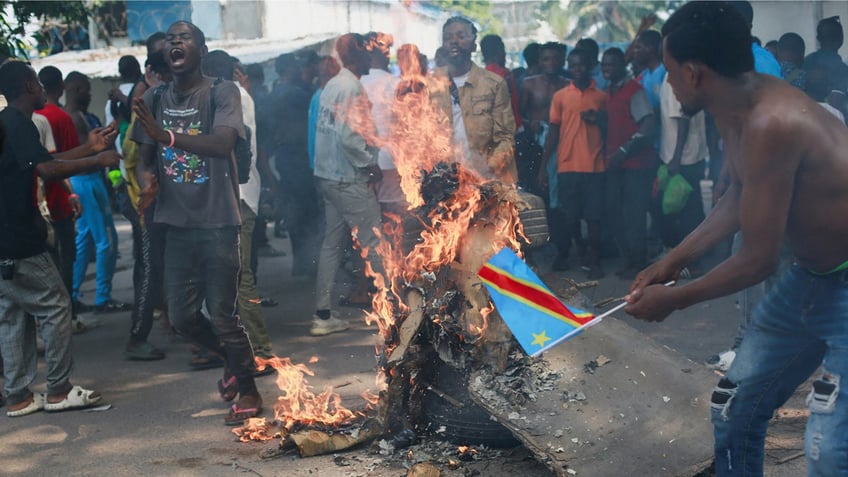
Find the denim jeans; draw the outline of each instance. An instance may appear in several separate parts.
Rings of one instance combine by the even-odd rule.
[[[5,391],[8,404],[16,404],[27,400],[31,394],[29,387],[35,379],[37,371],[36,340],[36,330],[34,318],[39,322],[41,335],[45,343],[45,356],[47,367],[47,390],[50,395],[65,393],[71,389],[69,378],[72,366],[71,346],[71,302],[57,269],[48,253],[44,252],[32,257],[16,260],[13,280],[0,280],[0,344],[5,372]]]
[[[112,216],[112,212],[107,189],[101,175],[97,173],[70,177],[75,192],[79,195],[83,211],[77,222],[76,249],[76,259],[74,263],[72,299],[79,300],[79,290],[84,280],[90,256],[90,249],[93,241],[96,255],[96,288],[95,305],[103,305],[112,299],[112,280],[117,259],[118,239]]]
[[[737,300],[739,304],[740,314],[740,320],[731,350],[736,350],[740,345],[745,335],[745,333],[752,319],[754,309],[763,298],[767,292],[778,280],[789,267],[792,262],[791,256],[787,248],[784,246],[781,251],[780,261],[776,272],[761,282],[737,293]],[[743,242],[742,232],[737,232],[733,237],[731,251],[734,255],[741,249]]]
[[[711,416],[714,427],[716,476],[763,476],[764,445],[767,426],[773,414],[819,366],[823,364],[823,373],[814,383],[808,401],[810,411],[805,438],[805,446],[809,476],[848,476],[848,391],[840,385],[841,377],[848,375],[848,272],[822,276],[813,274],[794,264],[769,291],[764,299],[755,309],[753,318],[730,369],[714,390],[711,400]]]
[[[248,337],[236,312],[237,295],[240,267],[239,244],[239,227],[204,228],[185,228],[169,226],[166,233],[164,276],[165,292],[170,320],[176,331],[224,358],[230,372],[238,378],[240,391],[244,394],[246,388],[255,387],[253,380],[254,357]],[[200,309],[205,301],[210,320],[204,319]]]

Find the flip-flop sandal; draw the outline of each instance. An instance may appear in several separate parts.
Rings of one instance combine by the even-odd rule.
[[[160,350],[148,342],[145,341],[132,349],[126,349],[124,352],[124,358],[130,360],[147,361],[160,360],[165,358],[165,354]]]
[[[267,376],[274,373],[276,369],[269,365],[265,365],[265,367],[264,368],[260,370],[259,367],[256,367],[253,374],[254,377],[262,377]]]
[[[224,419],[225,425],[232,426],[242,425],[246,419],[256,417],[262,413],[262,402],[260,398],[256,406],[257,407],[247,408],[238,408],[238,404],[233,404],[229,413]]]
[[[223,378],[218,380],[217,384],[220,396],[224,401],[229,402],[233,400],[238,394],[237,381],[236,376],[232,375],[226,380]]]
[[[25,407],[21,409],[14,411],[7,411],[6,414],[9,417],[20,417],[28,415],[44,409],[45,399],[44,395],[40,393],[34,393],[33,396],[33,400]]]
[[[210,354],[202,354],[194,357],[189,363],[190,367],[194,370],[205,370],[210,369],[219,368],[224,366],[224,362],[222,359]]]
[[[66,397],[61,401],[56,403],[52,403],[45,401],[44,406],[44,410],[48,412],[54,412],[78,409],[82,409],[93,406],[102,400],[102,396],[94,396],[95,391],[85,389],[78,385],[73,387]]]

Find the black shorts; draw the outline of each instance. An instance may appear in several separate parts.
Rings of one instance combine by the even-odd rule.
[[[557,180],[559,206],[563,212],[566,223],[574,223],[582,219],[588,222],[599,222],[603,214],[606,173],[559,173]]]

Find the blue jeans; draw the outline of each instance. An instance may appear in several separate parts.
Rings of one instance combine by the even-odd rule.
[[[752,320],[753,312],[758,303],[762,300],[769,289],[774,286],[781,276],[790,266],[792,262],[791,256],[785,244],[781,251],[780,261],[776,272],[761,282],[737,293],[737,300],[739,304],[740,314],[740,320],[731,350],[738,349]],[[731,250],[734,255],[741,249],[743,242],[742,232],[737,232],[734,236],[732,242]]]
[[[78,194],[83,211],[77,222],[76,249],[76,259],[74,263],[72,299],[79,300],[79,290],[84,280],[90,256],[92,239],[95,247],[96,257],[96,288],[95,305],[103,305],[111,300],[112,281],[117,258],[118,243],[108,193],[102,177],[99,173],[70,177],[74,192]]]
[[[31,257],[16,260],[13,280],[0,280],[0,344],[5,372],[5,391],[8,404],[15,404],[28,400],[31,394],[29,387],[37,375],[36,332],[34,317],[39,322],[41,335],[45,343],[45,358],[47,366],[47,390],[50,395],[64,394],[72,388],[69,379],[72,366],[71,347],[71,307],[69,298],[58,271],[48,252]]]
[[[814,275],[794,264],[771,289],[755,310],[753,318],[730,369],[714,390],[711,400],[711,416],[714,427],[716,476],[763,476],[764,444],[768,423],[774,413],[819,366],[823,365],[823,373],[814,383],[808,399],[810,414],[806,429],[805,444],[809,476],[848,476],[848,389],[840,387],[840,378],[848,374],[848,272],[822,276]]]
[[[241,263],[239,253],[239,226],[206,229],[196,228],[183,228],[171,226],[167,228],[165,246],[164,285],[169,317],[176,331],[224,358],[230,372],[238,378],[240,393],[245,394],[255,392],[254,373],[254,355],[247,335],[236,312],[237,294]],[[201,311],[204,301],[211,320],[204,319]]]

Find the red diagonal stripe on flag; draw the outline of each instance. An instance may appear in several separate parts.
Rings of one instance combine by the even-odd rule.
[[[510,276],[496,271],[485,265],[477,272],[481,278],[494,284],[498,287],[520,296],[553,313],[562,315],[582,325],[592,320],[594,316],[582,317],[578,317],[566,306],[554,296],[531,287],[516,280]]]

